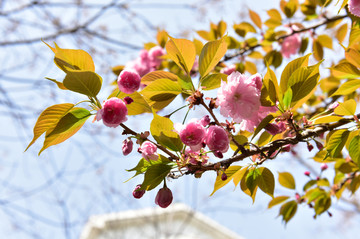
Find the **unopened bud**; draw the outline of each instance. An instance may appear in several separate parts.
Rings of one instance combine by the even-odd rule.
[[[203,127],[207,127],[205,126],[209,125],[210,121],[211,121],[209,115],[205,115],[200,121],[200,122]]]
[[[223,158],[223,156],[222,152],[218,151],[216,151],[215,150],[214,155],[219,158]]]
[[[158,192],[155,199],[155,203],[161,207],[164,208],[168,207],[172,202],[173,198],[173,197],[172,193],[170,189],[166,187],[162,188],[158,191]]]
[[[223,181],[227,180],[227,176],[226,173],[223,173],[221,176],[221,180]]]
[[[144,195],[146,191],[144,190],[138,190],[141,188],[141,184],[140,184],[136,186],[133,192],[133,197],[137,199],[139,199]]]
[[[319,150],[322,150],[324,148],[323,144],[322,144],[319,142],[315,140],[316,145]]]
[[[310,176],[310,172],[308,171],[306,171],[305,170],[304,175],[309,176]]]
[[[307,147],[310,153],[313,149],[314,147],[312,144],[308,143],[307,142]]]
[[[321,166],[321,170],[323,171],[327,169],[328,167],[329,166],[325,163],[324,162]]]
[[[133,148],[133,142],[128,138],[124,140],[122,144],[122,151],[124,156],[128,155],[130,152],[131,154],[131,152]]]
[[[131,97],[127,96],[123,99],[124,101],[127,105],[132,103],[134,101]]]

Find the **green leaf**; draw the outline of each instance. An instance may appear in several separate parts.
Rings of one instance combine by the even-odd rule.
[[[69,103],[65,103],[63,104],[59,104],[51,106],[44,110],[38,118],[33,130],[34,136],[32,140],[29,144],[25,150],[26,151],[41,135],[47,131],[51,132],[56,126],[62,117],[68,113],[74,106],[74,104]]]
[[[288,81],[288,87],[291,87],[292,91],[292,105],[301,100],[307,96],[313,91],[317,84],[319,77],[319,73],[317,73],[319,68],[319,63],[315,65],[307,67],[301,67],[296,70],[293,73]]]
[[[52,131],[48,130],[47,131],[45,136],[45,140],[42,148],[39,153],[39,156],[43,150],[49,147],[63,142],[75,134],[83,125],[86,121],[91,115],[89,111],[83,108],[74,107],[65,115],[57,122],[56,127]]]
[[[151,133],[155,140],[160,144],[174,151],[181,151],[183,147],[183,144],[179,136],[176,132],[174,132],[173,122],[168,118],[159,116],[154,112],[153,111],[154,117],[152,121],[151,120],[150,129]]]
[[[288,81],[294,72],[301,67],[304,67],[308,65],[308,61],[311,54],[308,54],[304,56],[296,59],[288,63],[284,69],[282,73],[280,83],[280,87],[282,92],[285,93],[288,87]]]
[[[358,79],[353,79],[355,80],[350,80],[346,82],[341,85],[340,86],[332,95],[332,96],[339,95],[346,95],[350,94],[359,88],[360,88],[360,80]]]
[[[286,223],[291,220],[294,215],[296,214],[297,208],[297,202],[293,200],[282,205],[280,209],[279,216],[282,216],[282,221]]]
[[[159,185],[165,178],[170,172],[170,171],[173,167],[171,165],[167,164],[156,164],[149,166],[145,173],[144,180],[140,189],[141,190],[145,190],[149,191],[153,189]]]
[[[353,98],[342,103],[339,103],[339,106],[334,109],[334,113],[338,115],[342,115],[344,116],[348,115],[353,116],[355,114],[356,108],[356,102]]]
[[[145,173],[150,166],[157,164],[167,164],[171,165],[172,163],[169,159],[162,155],[159,155],[159,156],[158,160],[154,161],[153,160],[149,161],[142,158],[134,168],[127,170],[126,171],[130,172],[135,171],[135,175],[133,176],[129,179],[126,182],[139,175]]]
[[[221,83],[221,81],[227,81],[227,76],[226,74],[218,73],[214,73],[216,74],[211,74],[206,76],[201,82],[201,86],[206,87],[202,89],[205,90],[210,90],[215,89],[220,87]]]
[[[185,39],[177,39],[170,37],[170,39],[166,45],[166,49],[167,53],[171,59],[172,60],[181,68],[188,74],[189,74],[195,61],[196,55],[196,51],[194,43],[192,41]]]
[[[258,169],[260,173],[260,176],[258,180],[258,185],[261,190],[265,193],[273,197],[275,185],[275,181],[273,173],[267,168],[263,167],[258,168]]]
[[[343,79],[351,79],[360,77],[360,72],[355,66],[350,63],[346,62],[342,62],[338,64],[331,68],[330,68],[333,75],[338,78]]]
[[[296,187],[295,185],[295,181],[292,175],[293,174],[291,174],[287,172],[278,172],[279,176],[279,179],[278,177],[279,182],[282,186],[287,188],[290,189],[295,189]]]
[[[231,166],[225,170],[226,176],[227,174],[227,179],[223,181],[221,178],[222,174],[221,171],[218,176],[217,174],[216,180],[214,186],[213,192],[209,195],[211,196],[218,190],[223,187],[227,184],[233,179],[235,175],[239,173],[242,167],[240,166]]]
[[[240,183],[240,187],[243,192],[251,197],[253,201],[253,203],[255,202],[255,198],[258,187],[258,186],[254,184],[257,182],[253,182],[253,178],[251,175],[251,179],[247,179],[249,178],[247,176],[250,170],[248,170],[247,170],[242,178]],[[252,189],[252,190],[249,189],[247,185],[248,183],[255,187],[253,188]],[[254,170],[253,167],[251,170]],[[249,181],[249,182],[246,181],[250,180]]]
[[[175,82],[177,82],[179,79],[180,78],[176,75],[170,72],[164,71],[152,71],[141,78],[141,83],[148,85],[153,82],[159,79],[166,79],[171,80]]]
[[[318,197],[315,201],[314,209],[316,214],[319,215],[323,213],[329,209],[331,205],[331,199],[329,195],[324,193],[322,197]]]
[[[256,135],[270,123],[275,117],[271,114],[270,114],[266,116],[260,123],[256,128],[253,135],[252,139],[254,139]]]
[[[279,196],[274,198],[269,202],[268,207],[268,209],[272,208],[272,207],[281,203],[290,198],[288,197],[290,196]]]
[[[333,131],[329,133],[329,136],[327,140],[326,147],[326,148],[328,152],[332,158],[341,157],[341,152],[346,142],[350,132],[346,129],[342,129],[334,131]]]
[[[318,180],[310,180],[304,185],[303,190],[304,191],[306,191],[314,185],[316,185],[317,181]]]
[[[95,68],[94,63],[91,57],[87,52],[82,50],[64,49],[60,48],[55,42],[55,48],[51,47],[51,46],[44,42],[55,54],[55,56],[54,60],[57,66],[66,73],[70,70],[94,71],[95,71]]]
[[[292,102],[293,94],[292,90],[291,88],[287,88],[289,89],[285,92],[283,100],[284,108],[285,110],[290,108],[291,102]]]
[[[283,58],[281,53],[275,50],[272,50],[265,55],[264,60],[265,65],[268,64],[274,66],[276,68],[280,66],[282,62]]]
[[[295,2],[289,1],[289,3],[288,1],[284,7],[284,12],[287,17],[287,18],[291,18],[295,13],[297,9],[297,4]]]
[[[261,173],[259,169],[257,168],[250,168],[248,171],[248,172],[245,177],[245,179],[246,187],[250,190],[250,194],[251,196],[255,193],[256,193],[255,189],[259,186],[259,180],[261,176]]]
[[[272,106],[276,105],[277,100],[283,98],[281,97],[280,96],[280,91],[275,73],[267,66],[267,72],[264,77],[263,81],[263,85],[261,91],[261,104],[264,106]]]
[[[360,136],[358,135],[351,140],[351,141],[349,145],[349,154],[352,160],[360,167]]]
[[[218,40],[209,42],[205,44],[203,48],[199,57],[199,72],[202,78],[209,74],[209,73],[218,63],[225,54],[227,50],[227,45],[226,40],[225,42],[226,37],[224,37]]]
[[[176,96],[182,92],[182,89],[178,83],[171,80],[165,79],[159,79],[151,83],[140,92],[148,101],[149,105],[153,107],[155,110],[159,110],[165,107],[174,100]]]
[[[239,36],[244,37],[245,37],[248,32],[251,32],[256,33],[256,30],[250,23],[246,22],[242,22],[239,24],[234,24],[233,27],[235,31]]]
[[[63,82],[64,86],[68,89],[75,92],[86,95],[90,97],[96,97],[96,96],[99,92],[101,88],[102,83],[102,79],[99,75],[94,72],[90,71],[75,71],[69,70],[67,73],[65,78]]]

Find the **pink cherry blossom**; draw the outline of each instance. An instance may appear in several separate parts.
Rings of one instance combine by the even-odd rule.
[[[125,104],[121,99],[114,97],[111,98],[104,102],[103,107],[102,109],[97,112],[97,117],[96,115],[97,120],[98,120],[102,119],[104,124],[109,127],[116,127],[121,123],[125,122],[127,119],[127,108]]]
[[[134,60],[127,63],[125,66],[124,70],[133,71],[134,71],[139,74],[140,78],[141,77],[145,75],[150,72],[155,70],[155,68],[151,66],[150,57],[149,59],[148,53],[146,50],[142,50],[144,51],[141,51],[140,56]]]
[[[142,143],[141,147],[139,148],[139,152],[141,152],[144,159],[148,161],[152,160],[155,161],[157,160],[159,156],[158,155],[156,152],[157,150],[157,146],[151,142],[149,141],[144,141],[146,142]]]
[[[188,163],[196,165],[200,164],[203,165],[207,163],[209,157],[204,153],[202,149],[198,151],[194,151],[190,149],[192,148],[187,147],[185,150],[185,159]]]
[[[223,128],[219,126],[213,125],[208,128],[205,139],[205,142],[209,149],[213,151],[219,151],[223,153],[227,152],[229,148],[229,142],[230,144],[229,138],[227,132]]]
[[[166,54],[165,50],[159,46],[154,46],[156,47],[151,48],[148,53],[150,62],[150,65],[155,68],[158,68],[160,66],[162,61],[163,61],[160,57]]]
[[[301,38],[299,34],[295,34],[285,38],[281,45],[281,52],[284,58],[290,58],[290,55],[296,54],[298,51],[301,45]]]
[[[233,64],[231,65],[221,69],[220,72],[221,73],[228,75],[229,75],[235,71],[236,71],[236,65]]]
[[[206,129],[204,128],[199,120],[194,119],[187,124],[183,126],[178,124],[175,124],[175,128],[177,131],[179,135],[181,140],[185,145],[190,146],[193,151],[199,151],[202,146],[203,141],[206,133]]]
[[[255,127],[257,127],[264,118],[271,112],[276,112],[278,108],[274,107],[268,107],[260,106],[258,112],[255,113],[257,114],[253,114],[252,117],[244,120],[240,123],[240,130],[245,131],[253,132]]]
[[[140,75],[136,72],[135,71],[123,70],[119,75],[117,82],[118,84],[119,90],[127,94],[131,94],[138,90],[139,89],[141,80]]]
[[[168,207],[172,202],[173,198],[173,197],[172,193],[170,189],[166,187],[162,188],[158,191],[158,192],[155,199],[155,203],[161,207],[164,208]]]
[[[348,8],[350,13],[358,17],[360,17],[360,0],[349,0],[348,3]]]
[[[238,72],[234,72],[227,77],[227,82],[222,81],[220,89],[218,90],[216,104],[220,106],[220,112],[223,116],[232,118],[234,122],[239,123],[243,122],[245,120],[251,120],[256,117],[260,107],[260,97],[261,91],[259,90],[255,80],[251,80],[244,75]],[[254,79],[258,77],[256,76]]]

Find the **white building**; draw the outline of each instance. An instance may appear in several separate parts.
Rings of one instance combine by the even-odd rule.
[[[122,212],[103,215],[91,216],[82,233],[80,239],[150,239],[242,239],[244,238],[231,231],[218,223],[198,212],[195,212],[183,204],[174,204],[165,209],[159,208],[160,207],[137,210],[133,210]]]

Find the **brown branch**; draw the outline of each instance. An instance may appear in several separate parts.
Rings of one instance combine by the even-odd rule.
[[[170,156],[170,160],[178,160],[179,158],[179,157],[172,153],[167,149],[163,146],[147,138],[143,139],[149,141],[154,144],[161,150],[165,153]],[[124,133],[122,134],[130,134],[136,136],[138,135],[138,133],[129,128],[125,125],[122,123],[119,125],[124,129]]]
[[[348,17],[348,15],[341,15],[343,16],[338,16],[331,18],[325,18],[326,20],[322,22],[312,26],[298,30],[293,30],[291,33],[277,37],[275,40],[276,41],[287,38],[288,37],[298,33],[305,32],[310,30],[314,30],[321,26],[325,25],[338,20]],[[252,51],[257,48],[261,46],[262,46],[261,43],[255,45],[250,47],[250,46],[245,47],[239,50],[240,51],[231,55],[225,55],[223,62],[224,62],[239,56],[243,56],[246,53]]]
[[[241,161],[247,157],[268,152],[275,152],[280,149],[284,146],[290,144],[294,145],[300,142],[304,142],[308,139],[319,136],[321,134],[330,131],[354,121],[354,117],[346,119],[342,119],[336,123],[328,124],[316,125],[314,129],[308,129],[304,131],[298,135],[293,137],[289,137],[282,139],[276,140],[267,144],[267,145],[253,149],[245,149],[243,153],[232,157],[218,162],[202,166],[203,165],[188,165],[189,171],[189,175],[195,172],[216,171],[220,163],[221,167],[228,168],[232,164],[236,162]],[[356,117],[360,117],[359,113]],[[262,160],[265,161],[266,159]]]

